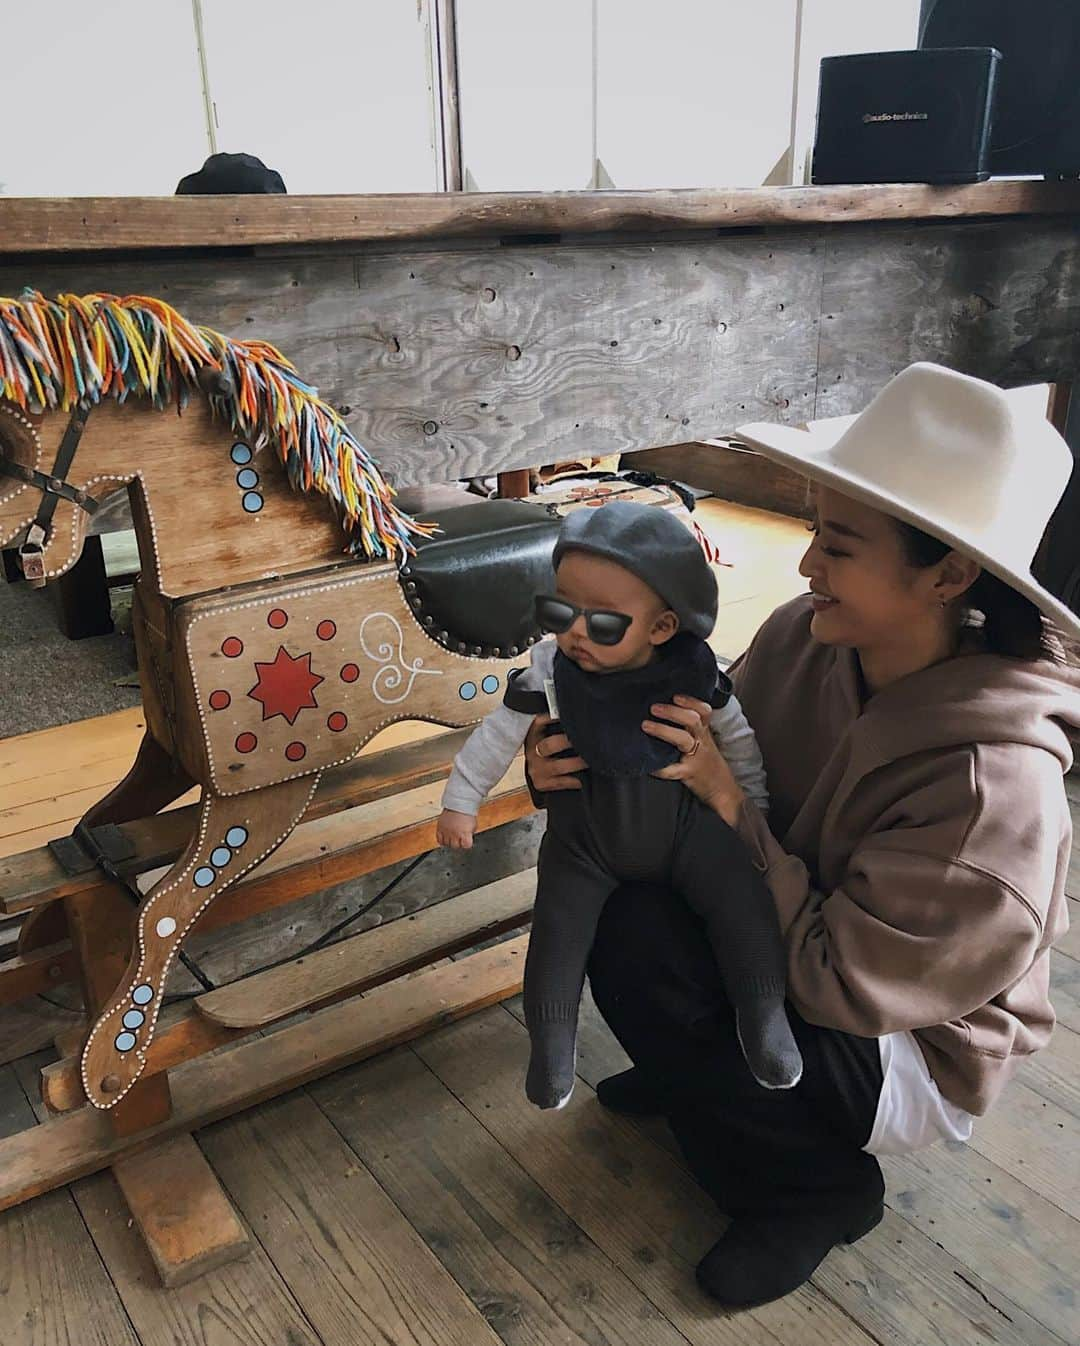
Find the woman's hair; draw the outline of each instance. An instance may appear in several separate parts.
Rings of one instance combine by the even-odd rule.
[[[1042,614],[1033,602],[985,569],[962,597],[966,605],[983,615],[983,636],[988,652],[1025,660],[1047,659],[1056,661],[1060,656],[1048,638]],[[912,566],[923,568],[938,564],[954,547],[900,520],[893,520],[899,531],[907,562]]]

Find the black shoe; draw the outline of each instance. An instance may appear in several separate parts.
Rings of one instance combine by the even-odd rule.
[[[631,1068],[621,1073],[603,1080],[596,1086],[596,1096],[601,1104],[612,1111],[633,1116],[649,1116],[661,1114],[665,1111],[664,1101],[660,1093],[637,1068]]]
[[[697,1267],[697,1280],[703,1291],[729,1308],[744,1308],[764,1304],[787,1295],[807,1281],[834,1245],[840,1242],[853,1243],[871,1231],[883,1217],[883,1200],[880,1194],[858,1207],[851,1203],[845,1211],[827,1206],[778,1214],[753,1214],[736,1219]],[[822,1203],[828,1203],[828,1195],[822,1194]]]

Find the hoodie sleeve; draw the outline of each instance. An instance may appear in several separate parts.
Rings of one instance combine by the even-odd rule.
[[[828,894],[816,890],[801,859],[782,850],[755,804],[744,802],[737,827],[771,889],[787,949],[788,995],[807,1021],[866,1037],[929,1027],[965,1017],[1003,992],[1029,970],[1044,940],[1044,913],[1008,878],[964,854],[933,853],[940,828],[900,827],[871,834],[854,848],[841,882]],[[999,799],[992,818],[980,817],[976,831],[990,826],[1031,860],[1033,838],[1021,820],[1026,813]],[[1039,869],[1053,865],[1060,844],[1060,827],[1049,817],[1041,843]],[[1051,891],[1052,883],[1031,882],[1028,891]]]
[[[732,694],[724,706],[713,711],[710,721],[710,729],[738,784],[747,796],[763,811],[768,809],[768,795],[764,765],[755,735],[737,698]]]

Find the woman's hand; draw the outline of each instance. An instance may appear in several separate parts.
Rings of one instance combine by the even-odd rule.
[[[565,734],[545,735],[546,728],[553,723],[551,716],[541,715],[534,718],[525,740],[526,769],[534,790],[539,794],[563,790],[581,790],[581,783],[575,774],[585,769],[587,764],[578,756],[557,759],[556,754],[573,748]]]
[[[731,826],[735,826],[744,795],[710,732],[711,707],[706,703],[690,697],[676,696],[674,705],[653,704],[651,710],[656,719],[644,721],[642,727],[649,734],[675,746],[682,755],[678,761],[654,773],[658,778],[679,780]]]

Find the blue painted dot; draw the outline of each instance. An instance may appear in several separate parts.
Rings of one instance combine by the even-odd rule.
[[[259,492],[255,491],[247,491],[242,498],[242,505],[245,512],[256,513],[260,511],[263,506],[263,498]]]
[[[250,463],[253,455],[250,447],[242,443],[235,443],[232,447],[230,454],[231,459],[235,464],[240,465]]]
[[[115,1040],[115,1046],[118,1051],[123,1053],[131,1050],[136,1045],[136,1038],[133,1033],[124,1031],[120,1033]]]
[[[459,696],[466,701],[470,701],[476,697],[477,693],[477,688],[475,683],[468,681],[459,686]]]
[[[482,679],[481,688],[484,693],[489,695],[494,693],[498,690],[499,684],[499,680],[497,676],[493,675],[487,675]]]
[[[235,849],[243,845],[248,840],[248,832],[243,826],[234,826],[229,829],[226,834],[225,839],[227,845]]]
[[[259,477],[258,472],[251,468],[242,468],[236,475],[236,479],[238,486],[244,489],[251,489],[258,485]]]
[[[195,885],[201,888],[205,888],[213,884],[216,878],[215,871],[207,866],[203,866],[195,871],[194,878]]]
[[[228,864],[232,857],[232,851],[226,847],[217,847],[212,852],[210,858],[211,864],[218,868],[220,868]]]
[[[130,1010],[124,1014],[122,1022],[125,1028],[131,1030],[139,1028],[145,1022],[145,1016],[140,1010]]]
[[[153,988],[148,984],[143,984],[135,987],[132,993],[132,1000],[138,1005],[146,1005],[152,1000],[154,995]]]

